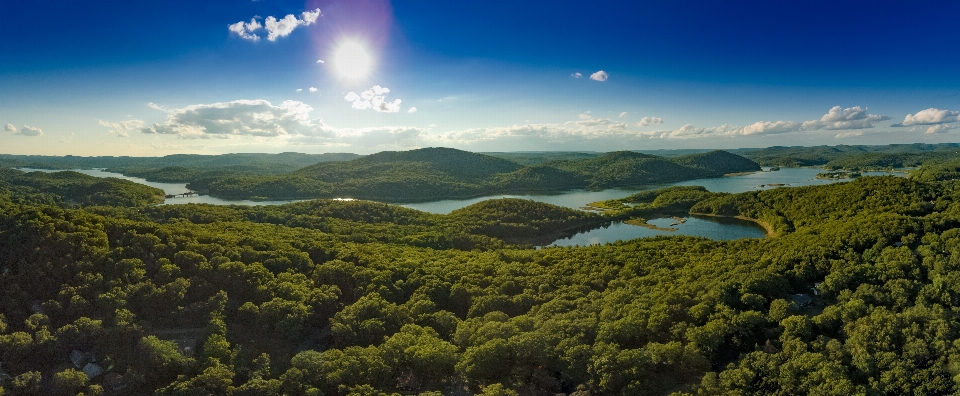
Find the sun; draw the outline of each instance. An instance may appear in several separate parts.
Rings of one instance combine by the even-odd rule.
[[[351,79],[355,79],[363,77],[369,72],[372,62],[371,57],[367,49],[360,43],[353,41],[344,41],[336,50],[333,55],[333,65],[336,71],[340,76]]]

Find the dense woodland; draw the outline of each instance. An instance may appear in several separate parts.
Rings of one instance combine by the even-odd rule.
[[[559,156],[528,166],[502,158],[447,148],[427,148],[403,152],[382,152],[347,161],[319,163],[288,174],[269,176],[251,176],[217,177],[192,180],[187,186],[204,194],[233,199],[279,199],[347,197],[393,202],[410,202],[482,196],[491,194],[595,189],[634,186],[720,176],[730,173],[760,170],[759,165],[745,158],[722,151],[716,151],[674,158],[667,158],[625,151],[595,157]]]
[[[62,157],[0,154],[0,167],[54,169],[81,169],[104,168],[109,171],[144,178],[150,181],[163,182],[186,182],[197,178],[222,177],[237,175],[272,175],[286,173],[321,162],[351,160],[360,155],[345,153],[311,154],[293,153],[267,154],[247,153],[238,154],[210,155],[181,154],[158,157],[99,156],[95,157],[64,156]]]
[[[733,194],[712,193],[698,187],[678,187],[641,193],[608,203],[613,210],[602,216],[518,199],[486,201],[442,216],[369,201],[318,200],[278,206],[151,205],[157,191],[124,181],[96,179],[72,172],[43,174],[3,170],[0,174],[0,364],[0,387],[9,395],[369,395],[414,394],[550,395],[953,394],[960,391],[960,187],[960,167],[947,162],[921,167],[911,178],[863,177],[844,183]],[[777,231],[770,238],[720,241],[684,236],[648,238],[597,246],[532,248],[537,238],[626,217],[685,212],[755,218]],[[71,360],[72,350],[93,358],[105,372],[89,378]],[[606,176],[602,162],[582,164],[582,172]],[[795,295],[811,296],[809,306]]]

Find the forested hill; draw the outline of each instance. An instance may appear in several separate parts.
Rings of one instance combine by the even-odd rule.
[[[914,167],[924,164],[929,165],[953,160],[959,156],[960,144],[954,143],[928,144],[916,143],[918,144],[897,144],[877,146],[852,146],[848,145],[801,147],[785,147],[779,146],[757,149],[743,149],[731,150],[732,152],[749,158],[765,166],[783,166],[787,167],[808,166],[821,166],[828,169],[863,170]]]
[[[720,151],[673,158],[667,158],[625,151],[578,159],[560,159],[527,166],[501,158],[449,148],[426,148],[403,152],[383,152],[348,161],[319,163],[285,175],[258,177],[203,178],[192,181],[188,187],[218,197],[237,199],[246,198],[281,199],[331,197],[348,197],[397,202],[405,202],[473,197],[493,194],[556,191],[582,188],[593,189],[634,186],[720,176],[729,173],[761,170],[759,165],[743,157]]]
[[[300,170],[294,173],[330,182],[373,177],[409,177],[411,173],[455,181],[475,182],[489,178],[497,174],[512,172],[522,168],[519,164],[495,157],[448,148],[426,148],[407,151],[386,151],[358,158],[354,160],[340,163],[320,163]]]
[[[343,161],[360,157],[356,154],[342,153],[308,154],[287,152],[278,154],[246,153],[215,155],[179,154],[160,157],[96,156],[91,157],[71,156],[40,156],[0,154],[0,167],[54,169],[81,169],[102,168],[129,176],[142,177],[150,181],[163,182],[184,182],[203,177],[225,176],[242,174],[253,175],[271,175],[287,173],[313,164],[330,161]]]
[[[83,190],[91,179],[73,172],[48,175],[3,171],[0,186],[0,359],[5,374],[0,380],[3,395],[393,395],[397,394],[515,396],[564,395],[951,395],[960,392],[960,189],[955,166],[924,168],[921,178],[863,177],[849,183],[726,194],[695,187],[676,187],[624,197],[631,209],[747,216],[770,222],[779,233],[773,238],[718,241],[692,237],[657,237],[596,246],[535,249],[505,244],[505,240],[603,220],[601,216],[529,201],[510,199],[483,202],[447,215],[435,215],[377,202],[320,200],[264,207],[197,205],[113,205],[79,206],[60,194]],[[87,362],[105,372],[84,374]],[[97,185],[88,191],[114,193]]]

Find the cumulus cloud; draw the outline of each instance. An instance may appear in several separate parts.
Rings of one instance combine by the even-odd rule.
[[[791,121],[776,121],[772,122],[760,121],[742,128],[739,134],[746,135],[758,135],[775,134],[793,132],[798,131],[803,124]]]
[[[805,130],[817,130],[821,129],[830,130],[857,129],[861,129],[872,128],[874,123],[885,120],[889,120],[890,117],[867,113],[867,108],[862,108],[859,106],[843,109],[839,106],[834,106],[819,120],[813,120],[804,122],[801,127]]]
[[[626,116],[630,113],[626,112],[621,112],[619,116],[621,118]]]
[[[8,122],[5,126],[4,130],[7,132],[17,133],[18,131],[18,129],[13,125],[9,123]]]
[[[572,74],[571,73],[571,77],[576,78],[578,79],[583,77],[583,74],[579,72],[576,72]]]
[[[152,102],[150,102],[146,105],[152,109],[164,111],[167,111],[167,109],[163,107]]]
[[[317,91],[318,89],[314,87],[310,87],[308,91],[312,93]]]
[[[303,89],[302,88],[298,88],[297,90],[296,88],[296,92],[302,92]]]
[[[354,92],[349,92],[343,99],[352,102],[352,108],[362,110],[371,108],[379,112],[399,112],[401,100],[397,99],[391,102],[386,100],[385,95],[391,91],[387,88],[377,85],[358,94]]]
[[[608,80],[608,75],[605,71],[601,70],[591,74],[590,78],[591,80],[603,82]]]
[[[920,125],[931,125],[948,123],[960,121],[960,111],[956,111],[942,110],[934,108],[930,108],[920,111],[915,114],[908,114],[902,123],[891,125],[897,127]]]
[[[316,132],[315,123],[308,117],[313,108],[299,101],[286,101],[276,106],[265,100],[239,100],[230,102],[192,105],[183,108],[168,110],[166,121],[139,128],[142,133],[153,134],[168,134],[177,135],[182,138],[225,138],[233,136],[250,136],[273,137],[288,135],[311,134]]]
[[[643,117],[636,125],[639,127],[643,127],[656,124],[662,124],[663,122],[662,118],[656,117]]]
[[[263,26],[253,17],[250,22],[246,23],[241,21],[227,26],[229,31],[236,34],[241,38],[253,41],[257,41],[261,38],[252,32],[262,28]]]
[[[267,40],[274,41],[278,38],[287,36],[293,32],[298,26],[308,26],[316,22],[321,13],[319,8],[312,11],[305,11],[301,13],[299,18],[293,14],[289,14],[279,20],[273,16],[268,16],[261,25],[255,16],[250,22],[245,22],[241,21],[227,26],[231,33],[237,34],[240,38],[253,41],[257,41],[262,37],[256,33],[262,29],[266,30],[267,36]]]
[[[956,129],[960,126],[956,125],[940,124],[931,126],[926,129],[926,134],[931,134],[946,133],[952,129]]]
[[[120,137],[128,137],[130,132],[134,132],[142,130],[145,124],[142,120],[132,120],[117,122],[110,122],[99,120],[99,125],[107,127],[109,134]]]
[[[410,113],[414,113],[417,112],[417,108],[416,107],[412,107],[406,112]]]
[[[322,60],[317,60],[316,62],[317,64],[321,64],[326,63]]]
[[[18,134],[20,135],[27,136],[41,136],[43,135],[43,131],[39,128],[33,127],[26,125],[25,124]]]

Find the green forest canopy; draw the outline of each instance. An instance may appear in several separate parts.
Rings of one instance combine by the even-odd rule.
[[[690,212],[748,216],[775,225],[776,238],[719,241],[690,237],[657,237],[597,246],[532,249],[503,239],[602,220],[600,216],[519,200],[489,201],[442,216],[377,203],[319,200],[269,207],[194,205],[149,206],[148,199],[81,200],[100,193],[139,198],[132,183],[92,186],[83,175],[68,173],[41,180],[36,174],[2,173],[0,200],[0,359],[11,378],[0,385],[9,394],[303,395],[462,394],[542,395],[751,394],[954,394],[960,386],[960,186],[951,167],[923,167],[916,178],[864,177],[848,183],[719,195],[688,187],[639,194],[625,200],[646,207],[690,208]],[[71,351],[92,352],[109,374],[88,379],[68,360]]]

